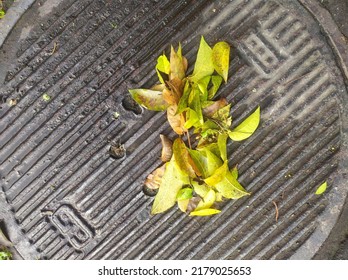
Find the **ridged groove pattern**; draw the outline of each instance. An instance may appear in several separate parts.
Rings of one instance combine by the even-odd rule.
[[[317,217],[325,210],[326,202],[322,197],[313,195],[316,186],[329,177],[333,177],[337,168],[340,143],[340,117],[337,90],[320,51],[305,27],[295,15],[274,1],[255,0],[215,1],[77,1],[63,0],[56,10],[33,27],[29,37],[24,40],[16,51],[17,59],[13,63],[0,90],[0,98],[17,100],[16,106],[0,105],[0,163],[1,185],[18,225],[42,258],[57,259],[287,259],[311,236],[317,226]],[[128,87],[150,86],[157,81],[153,70],[155,58],[171,43],[181,42],[189,61],[193,63],[201,32],[209,43],[224,39],[236,46],[237,54],[231,61],[230,80],[218,93],[233,103],[234,126],[238,124],[260,104],[262,113],[262,124],[253,137],[243,143],[229,143],[230,166],[238,164],[241,182],[253,194],[248,198],[221,203],[222,214],[206,218],[190,218],[173,209],[161,215],[149,216],[152,199],[142,193],[142,183],[148,174],[159,165],[160,143],[158,135],[162,133],[175,137],[165,120],[164,114],[144,111],[139,115],[121,106]],[[123,159],[114,160],[109,157],[108,150],[112,142],[119,141],[127,147],[127,154]],[[275,221],[274,202],[279,208],[279,221]],[[41,96],[46,93],[52,97],[48,103]],[[116,111],[121,115],[116,121],[113,116]]]

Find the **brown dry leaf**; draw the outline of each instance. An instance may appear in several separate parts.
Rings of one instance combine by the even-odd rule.
[[[182,79],[185,77],[185,72],[184,65],[181,54],[181,46],[179,46],[178,53],[176,53],[173,47],[174,46],[171,46],[170,61],[170,79],[177,78],[181,80]]]
[[[186,121],[184,116],[183,113],[177,114],[176,114],[178,106],[176,105],[172,105],[167,108],[167,117],[168,121],[172,128],[176,133],[180,135],[181,135],[188,131],[187,130],[184,126],[184,125]]]
[[[170,105],[176,105],[178,102],[178,98],[174,92],[166,88],[165,88],[162,93],[163,97],[164,100]]]
[[[229,104],[225,98],[222,98],[216,101],[212,104],[202,109],[203,114],[208,117],[212,117],[218,110],[224,107]]]
[[[145,186],[151,189],[157,189],[160,187],[165,170],[165,164],[162,165],[162,166],[156,169],[150,174],[148,176],[145,181]]]
[[[161,160],[164,162],[166,162],[170,160],[172,156],[173,153],[172,148],[172,142],[169,138],[164,135],[160,134],[161,143],[162,145]]]
[[[186,208],[186,212],[189,213],[195,210],[195,209],[199,203],[202,199],[199,197],[192,197],[189,201],[187,206]]]
[[[177,99],[177,104],[179,103],[181,96],[182,98],[184,88],[184,84],[181,80],[177,78],[173,78],[173,79],[167,82],[167,84],[170,89],[174,94]]]

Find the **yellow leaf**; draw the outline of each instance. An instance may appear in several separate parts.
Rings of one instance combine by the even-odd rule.
[[[204,209],[207,209],[211,207],[214,203],[216,199],[216,194],[214,190],[212,189],[211,188],[205,196],[204,196],[202,201],[200,201],[195,210],[196,211]]]
[[[186,212],[190,199],[186,199],[184,200],[178,200],[177,205],[178,203],[178,207],[182,212],[186,213]]]
[[[228,132],[229,137],[234,141],[241,141],[248,138],[254,133],[258,126],[260,121],[260,107],[259,107],[249,116],[239,125],[234,129],[233,130]]]
[[[317,195],[319,195],[325,192],[327,188],[327,182],[324,182],[324,183],[320,185],[317,189],[315,193]]]
[[[205,183],[210,186],[213,187],[218,183],[222,181],[225,177],[228,170],[228,161],[226,160],[223,165],[216,169],[214,173],[209,177],[205,179],[204,180]]]
[[[191,157],[185,144],[181,138],[176,138],[173,144],[173,155],[177,164],[181,170],[182,171],[187,174],[192,178],[196,178],[196,174],[195,170],[199,170],[195,167],[195,165]]]
[[[203,78],[210,75],[214,72],[214,68],[212,60],[212,51],[211,47],[207,44],[203,36],[201,38],[200,45],[198,51],[196,60],[193,73],[191,79],[192,81],[197,82]]]
[[[190,215],[191,216],[207,216],[217,214],[221,212],[220,210],[210,208],[208,209],[204,209],[196,211],[191,212]]]
[[[218,74],[222,76],[225,82],[227,82],[228,76],[229,65],[230,47],[226,42],[218,42],[218,43],[214,45],[212,52],[212,59],[214,67],[214,68]]]
[[[157,60],[156,69],[157,74],[159,79],[162,84],[166,83],[165,82],[162,76],[161,72],[165,74],[169,74],[170,68],[170,63],[168,59],[164,53],[163,55],[159,56]]]
[[[205,184],[200,184],[197,182],[193,181],[192,183],[195,193],[199,195],[199,196],[203,198],[204,197],[205,197],[207,193],[208,193],[211,188],[209,187]]]
[[[173,156],[169,162],[165,164],[165,171],[157,194],[154,201],[151,212],[153,214],[157,214],[165,211],[172,207],[176,203],[177,199],[177,195],[182,186],[189,183],[189,179],[188,176],[182,173],[176,163]]]

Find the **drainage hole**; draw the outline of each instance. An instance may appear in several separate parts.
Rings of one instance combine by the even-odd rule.
[[[134,101],[130,95],[128,95],[122,99],[122,105],[126,110],[131,111],[135,114],[138,115],[140,115],[142,112],[142,108]]]

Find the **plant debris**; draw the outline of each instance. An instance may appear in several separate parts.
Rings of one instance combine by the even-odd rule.
[[[324,193],[326,191],[327,187],[327,183],[326,181],[318,187],[315,193],[316,195],[320,195]]]
[[[160,83],[149,89],[129,89],[132,98],[139,104],[149,110],[158,111],[166,111],[169,124],[178,136],[173,142],[163,135],[160,135],[163,148],[161,158],[163,165],[158,168],[147,177],[145,184],[148,189],[158,189],[152,208],[151,214],[161,213],[169,209],[177,203],[180,210],[192,216],[204,216],[217,214],[221,211],[215,208],[215,203],[224,199],[237,199],[249,195],[249,194],[238,181],[238,170],[236,165],[231,171],[228,165],[227,146],[228,137],[234,141],[241,141],[250,137],[258,127],[260,120],[260,107],[255,108],[251,114],[236,127],[232,129],[232,118],[230,114],[231,106],[225,98],[216,98],[216,94],[223,82],[227,83],[230,57],[230,45],[225,42],[218,42],[211,49],[202,35],[192,75],[187,75],[188,61],[182,54],[182,49],[180,43],[176,51],[172,45],[169,58],[164,53],[158,57],[155,69]]]

